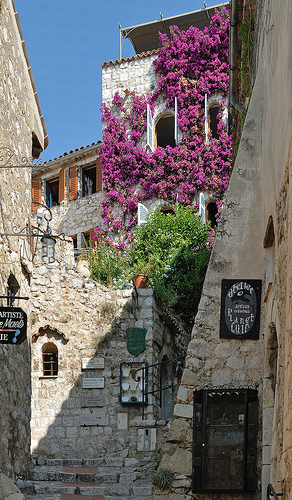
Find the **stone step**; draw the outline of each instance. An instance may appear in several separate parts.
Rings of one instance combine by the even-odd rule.
[[[143,485],[115,484],[102,485],[84,484],[68,483],[68,484],[55,481],[25,481],[21,489],[24,494],[36,498],[36,495],[43,495],[47,498],[59,493],[70,494],[74,494],[78,486],[78,494],[83,495],[103,495],[107,498],[109,496],[116,497],[131,498],[136,497],[138,498],[147,496],[149,500],[152,493],[152,486],[148,484]]]
[[[39,457],[33,457],[34,466],[29,475],[29,480],[19,480],[18,485],[21,490],[26,496],[27,500],[73,500],[77,498],[81,500],[111,500],[115,499],[146,500],[151,500],[152,494],[152,488],[150,476],[153,469],[153,465],[146,456],[140,461],[134,458],[120,457],[106,457],[91,459],[43,459]]]

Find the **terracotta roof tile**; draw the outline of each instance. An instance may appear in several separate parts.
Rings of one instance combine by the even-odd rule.
[[[74,149],[76,150],[70,150],[69,152],[65,152],[61,155],[59,156],[44,162],[44,164],[50,163],[51,162],[57,160],[74,153],[96,145],[97,146],[101,146],[102,142],[103,141],[97,141],[99,142],[94,142],[90,145],[82,146],[79,148]]]
[[[123,58],[119,60],[117,59],[114,61],[111,60],[102,64],[102,68],[106,66],[115,65],[120,64],[124,62],[129,62],[135,60],[140,59],[154,55],[158,53],[158,49],[154,49],[146,52],[143,52],[139,54],[127,58]]]

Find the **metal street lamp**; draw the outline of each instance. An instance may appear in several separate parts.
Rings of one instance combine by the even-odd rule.
[[[42,209],[44,210],[38,209],[37,214],[37,227],[33,227],[28,233],[28,226],[19,231],[14,231],[15,227],[13,229],[13,233],[0,233],[0,236],[14,236],[32,238],[36,238],[36,243],[33,255],[31,261],[33,261],[37,245],[38,240],[40,239],[42,246],[42,261],[47,264],[52,264],[55,260],[55,251],[56,239],[65,240],[65,234],[61,233],[57,235],[53,235],[49,223],[52,219],[52,213],[49,207],[43,204],[38,202],[32,201],[32,203],[44,208]],[[47,226],[45,230],[42,230],[41,227],[45,220],[47,222]]]

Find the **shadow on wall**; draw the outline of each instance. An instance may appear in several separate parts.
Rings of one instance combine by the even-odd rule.
[[[131,457],[138,451],[156,451],[156,436],[155,421],[161,418],[160,397],[159,393],[148,397],[148,403],[145,407],[145,422],[141,420],[141,380],[124,381],[123,389],[132,393],[132,404],[120,404],[120,363],[126,363],[125,370],[133,371],[131,363],[136,363],[134,372],[143,363],[153,364],[161,359],[166,349],[161,347],[168,342],[170,358],[173,340],[170,333],[160,321],[156,311],[152,289],[145,289],[139,293],[138,321],[136,323],[131,312],[131,291],[122,291],[128,294],[121,307],[118,298],[119,292],[110,290],[100,286],[96,295],[99,299],[99,303],[91,303],[79,314],[73,315],[69,306],[66,313],[58,323],[47,324],[38,322],[38,314],[34,316],[35,320],[32,350],[32,453],[49,458],[93,458],[127,449]],[[146,330],[144,349],[135,355],[128,351],[126,330],[136,327]],[[147,386],[156,389],[160,386],[160,375],[158,371],[149,370]],[[91,279],[85,279],[85,283],[92,283]]]

